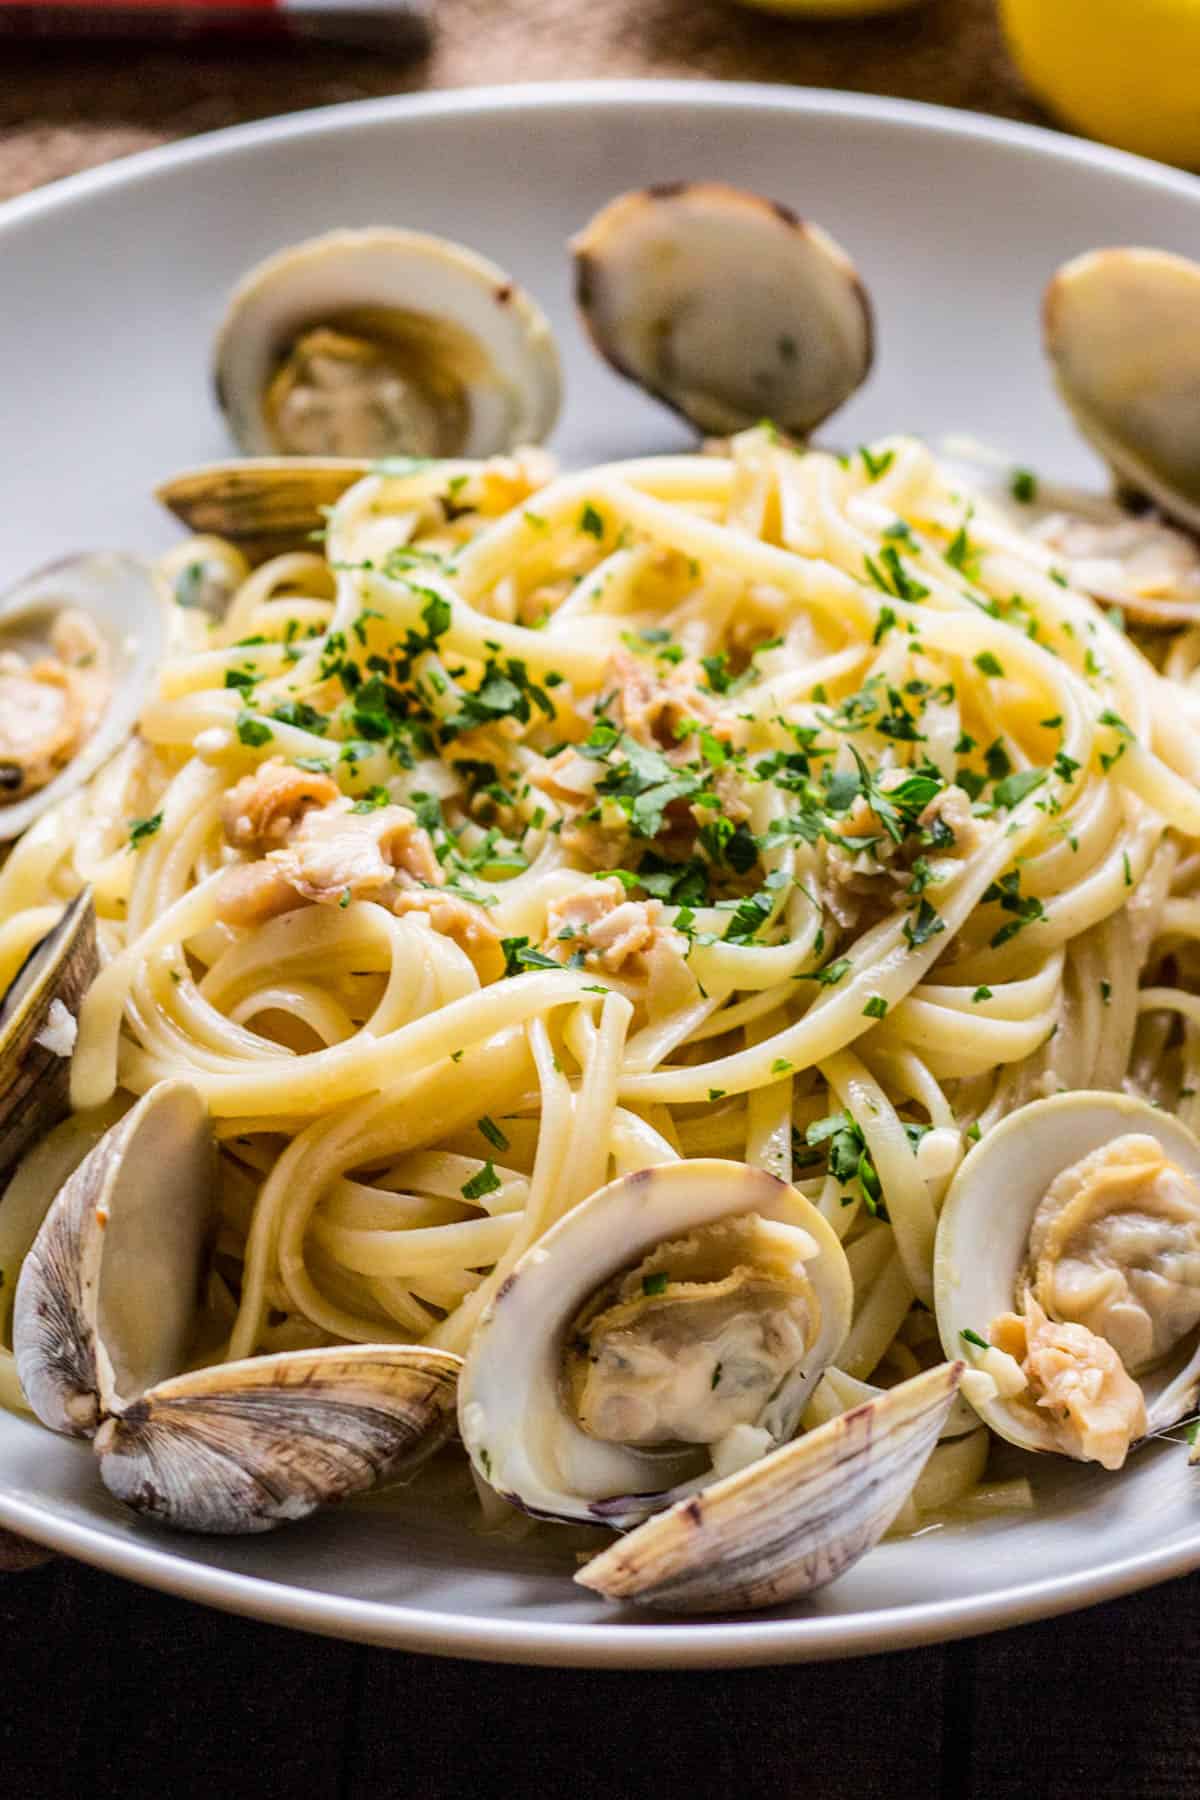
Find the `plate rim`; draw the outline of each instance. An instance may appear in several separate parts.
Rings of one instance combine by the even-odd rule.
[[[179,1557],[166,1539],[115,1536],[88,1523],[41,1510],[37,1502],[0,1490],[0,1524],[66,1555],[173,1595],[279,1625],[406,1650],[482,1661],[611,1668],[713,1668],[851,1657],[945,1641],[1020,1624],[1119,1597],[1200,1567],[1200,1523],[1192,1536],[1068,1574],[1019,1584],[992,1595],[942,1599],[848,1615],[766,1618],[734,1623],[523,1622],[518,1619],[446,1614],[421,1607],[335,1595]],[[616,111],[683,104],[698,111],[746,111],[857,119],[911,133],[986,142],[1029,156],[1121,175],[1200,203],[1200,177],[1043,126],[909,99],[767,83],[618,78],[493,85],[350,101],[246,122],[119,157],[0,203],[0,238],[108,191],[270,144],[344,134],[410,117],[478,117],[581,108]]]

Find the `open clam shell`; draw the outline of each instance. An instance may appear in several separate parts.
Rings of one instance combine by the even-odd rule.
[[[304,1517],[320,1507],[408,1477],[447,1440],[453,1425],[457,1356],[416,1346],[351,1346],[286,1353],[222,1365],[166,1380],[103,1422],[94,1440],[103,1482],[115,1496],[154,1522],[199,1533],[256,1534]]]
[[[13,1313],[13,1342],[19,1377],[33,1411],[50,1429],[90,1438],[103,1416],[184,1365],[194,1328],[213,1219],[216,1156],[206,1110],[199,1092],[187,1082],[172,1080],[155,1085],[94,1147],[57,1194],[22,1268]]]
[[[803,437],[845,402],[867,377],[873,357],[872,315],[866,292],[849,257],[826,232],[766,198],[717,182],[674,183],[622,194],[599,211],[573,240],[578,309],[597,348],[618,372],[643,387],[706,433],[733,433],[766,418]]]
[[[560,402],[560,369],[553,336],[541,309],[502,269],[460,245],[416,231],[376,228],[337,231],[282,250],[248,272],[232,295],[214,347],[217,398],[240,448],[251,455],[386,456],[487,456],[541,440],[552,427]]]
[[[964,1367],[957,1360],[920,1373],[866,1404],[856,1407],[652,1518],[589,1561],[574,1579],[608,1598],[678,1613],[729,1611],[767,1607],[803,1597],[837,1579],[878,1543],[910,1494],[948,1416]]]
[[[75,1023],[82,999],[99,969],[95,914],[90,889],[84,889],[67,907],[58,924],[34,947],[0,1001],[0,1181],[5,1177],[28,1146],[60,1120],[69,1110],[69,1075]]]
[[[35,573],[0,597],[0,652],[15,651],[27,662],[46,656],[54,621],[65,613],[83,613],[96,634],[106,665],[103,672],[106,697],[98,701],[95,719],[72,750],[48,754],[49,778],[0,807],[0,841],[18,837],[46,810],[64,799],[88,780],[130,734],[168,647],[168,620],[148,566],[117,552],[96,552],[62,560]],[[3,701],[16,709],[14,743],[28,744],[29,703],[16,691]],[[12,751],[0,756],[1,776]]]
[[[1080,1456],[1065,1443],[1053,1407],[1037,1404],[1017,1379],[1004,1391],[1012,1369],[987,1347],[995,1321],[1024,1311],[1023,1299],[1039,1276],[1040,1242],[1059,1226],[1043,1207],[1053,1183],[1124,1140],[1157,1145],[1182,1184],[1200,1183],[1200,1142],[1175,1118],[1139,1099],[1113,1092],[1075,1092],[1029,1103],[992,1129],[964,1160],[945,1199],[936,1241],[934,1282],[937,1318],[943,1348],[994,1375],[1001,1385],[968,1383],[965,1390],[985,1423],[1000,1436],[1026,1449]],[[1200,1255],[1192,1241],[1200,1226],[1188,1224],[1189,1195],[1163,1203],[1148,1192],[1144,1206],[1123,1188],[1097,1192],[1094,1212],[1088,1186],[1079,1187],[1069,1233],[1060,1230],[1054,1266],[1071,1284],[1054,1290],[1085,1296],[1090,1316],[1111,1320],[1104,1350],[1145,1335],[1149,1324],[1180,1316],[1181,1306],[1200,1314]],[[1200,1335],[1192,1328],[1165,1354],[1151,1353],[1148,1367],[1132,1355],[1125,1371],[1143,1390],[1146,1432],[1161,1431],[1193,1409],[1200,1394]]]
[[[459,1400],[460,1434],[480,1476],[512,1503],[537,1516],[625,1525],[637,1522],[710,1474],[722,1443],[735,1442],[755,1456],[792,1436],[811,1390],[835,1355],[851,1320],[851,1279],[842,1247],[824,1217],[791,1187],[760,1170],[718,1160],[696,1160],[646,1169],[608,1184],[567,1214],[518,1263],[481,1320],[465,1362]],[[712,1233],[731,1230],[733,1274],[696,1277],[687,1253],[719,1255]],[[776,1288],[776,1298],[749,1292],[757,1261]],[[597,1376],[597,1386],[581,1400],[576,1363]]]
[[[1192,531],[1200,531],[1200,426],[1197,422],[1197,396],[1200,392],[1200,263],[1156,249],[1120,247],[1095,250],[1060,267],[1045,292],[1043,315],[1045,344],[1061,394],[1079,427],[1126,487],[1153,500],[1163,512]]]

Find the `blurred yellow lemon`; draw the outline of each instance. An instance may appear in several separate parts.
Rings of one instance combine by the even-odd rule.
[[[1200,0],[1001,0],[1001,14],[1014,58],[1031,87],[1069,126],[1120,147],[1187,167],[1200,168]]]
[[[741,4],[763,11],[825,20],[875,15],[903,10],[917,4],[920,0],[740,0]]]

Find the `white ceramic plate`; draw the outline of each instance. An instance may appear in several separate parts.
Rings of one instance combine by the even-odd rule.
[[[572,320],[564,239],[601,202],[623,187],[683,177],[718,176],[762,191],[825,223],[855,256],[876,300],[880,355],[872,380],[836,425],[846,443],[901,427],[932,436],[964,428],[1059,476],[1095,476],[1052,398],[1040,359],[1036,303],[1046,276],[1068,254],[1117,240],[1200,252],[1200,181],[1090,145],[994,120],[885,100],[757,87],[652,83],[568,85],[373,102],[239,128],[110,166],[8,205],[0,215],[0,580],[78,547],[160,547],[173,533],[148,494],[171,469],[228,453],[206,376],[208,341],[225,291],[245,266],[278,246],[338,224],[405,223],[458,237],[509,267],[546,304],[566,350],[568,405],[556,446],[570,462],[634,453],[682,442],[678,427],[597,364]],[[738,1620],[676,1623],[609,1610],[570,1581],[573,1556],[549,1540],[512,1544],[470,1533],[450,1501],[324,1517],[265,1539],[226,1541],[167,1536],[137,1524],[100,1489],[89,1452],[0,1413],[0,1522],[93,1563],[195,1599],[317,1631],[448,1654],[560,1664],[705,1665],[846,1655],[978,1631],[1086,1604],[1200,1566],[1200,1478],[1175,1446],[1143,1452],[1119,1479],[1045,1458],[1034,1466],[1037,1511],[887,1545],[794,1612]]]

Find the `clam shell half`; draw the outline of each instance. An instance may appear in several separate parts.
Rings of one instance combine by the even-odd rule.
[[[319,454],[375,456],[397,454],[488,456],[543,439],[552,427],[560,404],[561,377],[554,337],[540,307],[501,268],[461,245],[416,231],[378,227],[334,232],[279,251],[249,271],[233,292],[215,344],[215,392],[239,447],[249,455],[279,455],[305,447]],[[283,433],[277,404],[278,378],[302,343],[320,333],[383,359],[366,381],[391,380],[396,412],[390,424],[381,421],[382,394],[362,387],[362,406],[346,401],[356,379],[349,361],[338,375],[336,350],[330,360],[334,386],[320,391],[310,375],[294,406],[295,421],[306,418],[301,443]],[[317,418],[325,406],[328,424]]]
[[[95,552],[65,559],[37,571],[0,597],[0,650],[7,640],[22,643],[39,636],[60,609],[77,609],[87,614],[107,644],[112,685],[110,697],[93,730],[69,762],[45,785],[10,805],[0,805],[0,840],[16,839],[42,814],[77,790],[130,735],[168,646],[168,617],[147,564],[118,552]]]
[[[184,1365],[197,1316],[200,1286],[213,1222],[215,1155],[206,1107],[197,1089],[183,1080],[158,1083],[96,1144],[58,1193],[23,1265],[13,1313],[13,1343],[19,1377],[33,1412],[52,1430],[91,1438],[104,1415]]]
[[[1200,263],[1156,249],[1117,247],[1096,250],[1066,263],[1048,284],[1043,305],[1044,339],[1060,392],[1079,428],[1125,485],[1153,499],[1163,512],[1194,532],[1200,529],[1200,428],[1196,402],[1200,389]]]
[[[803,1266],[819,1306],[818,1328],[801,1367],[791,1370],[771,1397],[759,1422],[777,1444],[793,1435],[810,1393],[836,1353],[850,1323],[852,1286],[845,1255],[831,1226],[795,1189],[760,1169],[714,1159],[699,1159],[651,1167],[616,1180],[572,1209],[521,1258],[483,1316],[465,1360],[459,1398],[459,1429],[478,1474],[509,1501],[535,1516],[628,1526],[670,1503],[682,1481],[691,1484],[707,1460],[699,1445],[640,1448],[588,1435],[568,1412],[564,1398],[564,1350],[581,1309],[617,1272],[635,1268],[649,1252],[723,1220],[748,1213],[806,1234],[816,1253]]]
[[[0,1180],[4,1179],[26,1149],[69,1111],[70,1053],[37,1040],[53,1030],[51,1015],[57,1001],[73,1022],[99,967],[95,914],[90,889],[84,889],[67,907],[61,919],[28,956],[0,1001]]]
[[[847,400],[866,378],[873,358],[873,319],[865,289],[848,255],[826,232],[777,203],[719,182],[667,184],[622,194],[599,211],[573,241],[578,309],[597,348],[619,373],[643,387],[706,433],[734,433],[765,418],[803,437]]]
[[[962,1362],[950,1362],[914,1376],[870,1402],[841,1415],[651,1519],[588,1562],[574,1579],[608,1598],[680,1614],[765,1608],[805,1596],[834,1581],[877,1544],[912,1490],[948,1416],[963,1372]]]
[[[1018,1277],[1026,1261],[1030,1231],[1037,1209],[1051,1183],[1063,1171],[1115,1139],[1132,1132],[1155,1137],[1174,1165],[1200,1182],[1200,1144],[1177,1119],[1141,1100],[1121,1093],[1079,1091],[1026,1104],[989,1131],[963,1162],[948,1192],[940,1218],[935,1250],[934,1286],[939,1333],[946,1355],[963,1354],[966,1331],[986,1338],[993,1319],[1015,1307]],[[1192,1410],[1200,1393],[1200,1351],[1194,1342],[1138,1378],[1145,1394],[1149,1432],[1163,1430]],[[1011,1406],[1001,1395],[982,1399],[972,1390],[970,1397],[981,1418],[996,1434],[1025,1449],[1065,1454],[1059,1441],[1033,1408]]]
[[[417,1346],[354,1346],[285,1353],[216,1366],[163,1382],[102,1424],[94,1443],[104,1484],[118,1499],[157,1523],[198,1533],[255,1534],[304,1517],[320,1507],[408,1477],[445,1442],[453,1426],[457,1356]]]

